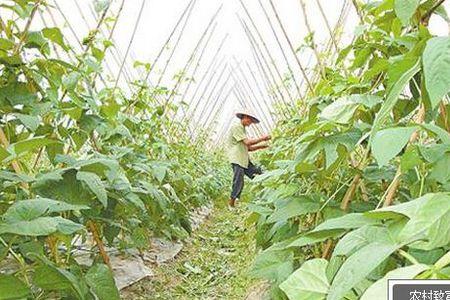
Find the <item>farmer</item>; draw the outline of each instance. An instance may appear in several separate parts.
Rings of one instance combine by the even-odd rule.
[[[259,144],[272,138],[268,135],[266,135],[256,139],[248,139],[246,133],[246,127],[260,122],[258,118],[251,111],[243,110],[236,113],[236,116],[241,120],[232,126],[229,132],[226,143],[228,157],[233,169],[233,179],[231,196],[229,200],[229,206],[234,208],[236,200],[240,197],[244,184],[244,174],[252,180],[256,174],[261,174],[262,172],[260,167],[254,165],[249,159],[249,152],[267,148],[268,144]]]

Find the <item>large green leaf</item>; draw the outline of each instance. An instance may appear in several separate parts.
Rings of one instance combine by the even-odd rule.
[[[68,235],[74,233],[83,229],[83,226],[72,221],[58,216],[59,217],[40,217],[27,221],[19,221],[4,223],[0,223],[0,234],[8,233],[27,236],[46,236],[57,232]]]
[[[450,145],[450,133],[440,127],[437,126],[433,124],[422,124],[421,126],[427,130],[427,131],[431,132],[437,136],[444,144]]]
[[[318,211],[320,208],[320,203],[312,201],[309,197],[302,196],[300,197],[294,197],[287,199],[285,205],[279,207],[274,211],[272,215],[270,215],[267,221],[271,223],[282,221],[298,216]]]
[[[413,65],[402,73],[402,74],[392,85],[386,97],[386,98],[376,116],[373,124],[371,132],[370,143],[372,143],[374,137],[378,130],[382,127],[386,120],[390,115],[393,109],[405,87],[411,79],[420,69],[420,61],[418,58]],[[410,59],[405,59],[405,64],[410,64]]]
[[[431,197],[426,198],[422,205],[419,206],[414,214],[399,234],[399,240],[408,241],[418,239],[425,239],[427,242],[421,242],[415,246],[425,250],[429,250],[440,247],[446,246],[450,241],[450,195],[442,193],[440,194],[435,194]]]
[[[367,245],[357,251],[347,259],[337,273],[331,285],[329,294],[326,300],[340,300],[354,287],[363,280],[379,265],[396,250],[401,247],[401,245],[375,242]]]
[[[25,221],[29,221],[42,216],[57,212],[80,210],[85,209],[89,209],[89,207],[80,205],[74,205],[63,202],[45,198],[35,198],[37,199],[23,200],[14,202],[3,215],[3,219],[7,222]]]
[[[338,237],[344,233],[344,230],[340,229],[334,229],[336,230],[331,230],[319,231],[319,232],[302,235],[291,242],[284,247],[282,248],[298,247],[302,247],[308,245],[314,244],[325,240],[329,238],[334,238]]]
[[[280,284],[280,288],[284,291],[290,300],[321,300],[325,298],[329,288],[329,283],[326,274],[326,270],[328,263],[328,261],[324,259],[313,259],[307,261],[298,269],[287,278],[284,282]]]
[[[32,131],[36,131],[37,127],[38,128],[40,120],[39,119],[37,116],[34,116],[23,114],[18,113],[14,115],[19,119],[21,123]]]
[[[30,105],[34,103],[37,98],[36,94],[31,92],[29,87],[26,83],[15,82],[1,88],[0,89],[0,103],[3,99],[9,102],[11,106],[20,105],[20,104],[25,105]]]
[[[322,231],[328,230],[345,229],[352,229],[361,227],[365,225],[374,225],[380,222],[371,218],[367,217],[360,213],[354,213],[348,214],[337,218],[329,219],[319,225],[310,232],[315,233]]]
[[[323,109],[320,115],[321,118],[344,124],[348,123],[357,109],[361,105],[371,108],[382,100],[380,96],[370,95],[355,94],[347,96],[338,99]]]
[[[64,50],[68,50],[70,48],[65,44],[63,35],[60,30],[59,28],[55,27],[52,28],[46,28],[42,29],[43,36],[48,39],[62,47]]]
[[[437,160],[430,171],[429,178],[441,183],[444,184],[450,181],[450,167],[449,169],[450,161],[450,153],[445,153],[441,158]]]
[[[394,6],[395,8],[395,12],[397,16],[402,22],[405,25],[409,24],[409,22],[414,13],[418,7],[419,6],[420,0],[395,0]]]
[[[76,175],[77,180],[79,180],[86,184],[93,193],[95,194],[97,198],[102,204],[106,209],[107,205],[107,193],[105,188],[100,178],[97,174],[93,173],[90,172],[78,171]]]
[[[60,268],[44,257],[36,256],[36,257],[41,263],[35,270],[33,277],[33,281],[36,286],[46,291],[64,291],[74,296],[78,299],[86,299],[87,290],[76,276],[67,270]]]
[[[250,272],[250,275],[256,278],[266,279],[271,280],[278,282],[284,281],[293,271],[293,261],[294,257],[292,251],[263,251],[257,255],[252,268]]]
[[[333,251],[333,256],[337,256],[342,255],[348,257],[356,251],[363,247],[373,242],[392,242],[393,240],[390,236],[389,231],[385,227],[377,226],[364,226],[350,232],[340,239],[336,245],[335,249]]]
[[[92,267],[88,271],[85,278],[87,283],[92,289],[99,300],[119,300],[120,298],[119,292],[115,284],[112,272],[106,265],[102,264],[97,264]]]
[[[23,299],[27,298],[31,292],[27,285],[12,275],[0,274],[0,300],[4,300]]]
[[[19,155],[23,153],[32,151],[36,149],[40,148],[53,143],[57,143],[57,141],[56,140],[44,137],[34,137],[29,139],[16,142],[16,143],[10,145],[9,148],[10,152]]]
[[[44,197],[58,200],[73,204],[86,205],[92,205],[92,194],[82,183],[82,182],[76,179],[76,175],[77,171],[75,169],[63,170],[59,169],[53,172],[44,174],[38,177],[36,182],[32,186],[33,191],[38,195]]]
[[[429,266],[422,264],[413,265],[396,269],[389,272],[381,279],[376,282],[366,290],[364,294],[362,295],[361,300],[387,300],[387,296],[388,282],[389,279],[413,279],[417,275],[429,268]]]
[[[426,88],[428,92],[433,109],[450,90],[450,37],[434,37],[428,41],[425,49],[423,53],[423,63],[425,78]]]
[[[429,250],[446,245],[450,242],[450,193],[437,193],[435,194],[427,194],[412,201],[372,211],[366,213],[367,216],[380,219],[397,218],[403,216],[410,218],[398,235],[398,239],[405,243],[410,243],[414,241],[427,240],[414,243],[414,247],[420,248],[425,250]]]
[[[384,166],[393,158],[405,147],[408,142],[410,137],[415,130],[417,130],[417,127],[395,127],[378,131],[373,138],[371,146],[373,154],[378,163],[379,166]]]

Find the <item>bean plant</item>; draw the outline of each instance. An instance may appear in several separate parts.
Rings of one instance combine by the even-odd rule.
[[[111,41],[100,36],[98,28],[91,31],[83,41],[81,51],[70,45],[59,27],[44,27],[37,29],[31,25],[38,13],[52,8],[45,1],[37,0],[2,1],[0,12],[0,261],[8,264],[8,272],[0,274],[0,299],[120,299],[113,279],[107,246],[121,250],[131,248],[146,251],[151,237],[178,239],[187,237],[191,231],[189,215],[191,210],[219,196],[224,182],[220,154],[203,152],[202,141],[191,142],[188,133],[169,131],[173,124],[169,117],[176,106],[163,100],[173,91],[163,87],[151,88],[143,81],[129,82],[132,92],[126,92],[108,80],[100,87],[105,54],[115,47]],[[93,261],[91,266],[79,265],[73,256],[81,245],[88,245]],[[115,22],[113,17],[105,18],[106,11],[99,11],[100,22]],[[148,69],[152,66],[137,63],[135,67]],[[107,10],[106,4],[99,10]]]
[[[351,44],[340,50],[303,101],[298,102],[298,114],[278,126],[272,151],[260,157],[270,171],[258,178],[254,187],[255,201],[249,206],[252,213],[248,221],[257,226],[256,241],[261,250],[255,261],[252,272],[254,276],[271,281],[271,298],[297,300],[386,299],[387,278],[450,279],[450,107],[447,94],[450,90],[450,37],[434,37],[427,28],[431,15],[449,20],[442,5],[443,1],[429,0],[425,1],[383,0],[358,3],[362,21],[355,29],[355,36]]]

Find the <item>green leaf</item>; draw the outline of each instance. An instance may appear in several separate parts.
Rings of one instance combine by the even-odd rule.
[[[23,299],[28,298],[31,291],[27,285],[12,275],[0,274],[0,300],[4,300]]]
[[[360,105],[363,105],[369,108],[371,108],[383,100],[379,96],[371,95],[354,94],[352,95],[346,96],[338,99],[323,109],[320,115],[321,118],[333,121],[339,123],[346,124],[351,119],[353,115]]]
[[[36,181],[32,186],[32,190],[39,196],[62,201],[73,204],[87,205],[91,206],[93,205],[92,194],[85,186],[82,182],[76,179],[76,175],[77,171],[73,169],[65,170],[59,169],[56,171],[39,176]]]
[[[45,236],[49,235],[53,233],[59,232],[63,234],[72,234],[84,228],[81,224],[74,223],[73,221],[65,219],[61,217],[39,217],[28,221],[19,221],[8,223],[0,223],[0,234],[8,233],[26,236]]]
[[[373,154],[377,162],[380,167],[385,165],[401,151],[405,147],[408,142],[410,137],[415,130],[417,130],[417,127],[395,127],[386,129],[376,132],[372,142],[371,147]]]
[[[329,288],[329,283],[326,274],[326,269],[328,264],[327,260],[318,258],[306,261],[303,265],[288,277],[284,282],[280,284],[280,288],[284,291],[290,300],[321,300],[325,298]]]
[[[450,90],[450,37],[434,37],[428,41],[423,54],[423,63],[425,79],[425,83],[430,99],[433,108],[437,106],[442,99]]]
[[[64,88],[70,91],[74,90],[81,77],[80,73],[73,71],[75,72],[71,72],[67,75],[63,76],[62,81]]]
[[[381,222],[367,217],[360,213],[351,213],[353,214],[348,214],[341,217],[326,220],[326,221],[320,224],[309,233],[316,233],[322,231],[328,230],[345,229],[352,229],[361,227],[365,225],[374,225]]]
[[[405,25],[409,24],[409,22],[419,5],[420,1],[421,0],[395,0],[394,6],[396,15],[402,22]]]
[[[340,98],[329,105],[323,109],[320,115],[321,118],[343,124],[345,124],[349,122],[358,107],[358,105],[347,98]]]
[[[283,248],[298,247],[302,247],[308,245],[314,244],[325,240],[329,238],[333,238],[338,237],[343,234],[344,230],[341,230],[337,229],[339,230],[320,231],[316,233],[312,233],[303,235],[299,237],[293,241]]]
[[[55,27],[52,28],[46,28],[42,29],[43,36],[48,39],[62,47],[66,51],[70,48],[65,44],[63,35],[60,30],[59,28]]]
[[[87,283],[92,289],[99,300],[119,300],[120,298],[119,292],[115,284],[112,272],[110,270],[106,265],[102,264],[97,264],[92,267],[88,271],[85,278]]]
[[[424,205],[428,200],[436,195],[434,194],[428,194],[421,197],[410,201],[399,204],[378,209],[367,212],[365,214],[367,217],[380,219],[395,218],[401,218],[403,215],[409,218],[413,218],[422,205]]]
[[[37,149],[53,143],[57,143],[58,141],[56,140],[44,137],[34,137],[29,139],[20,141],[13,144],[9,145],[10,152],[14,153],[17,155],[24,154],[22,153],[30,152]]]
[[[413,265],[396,269],[389,272],[381,279],[377,281],[365,291],[360,300],[387,300],[387,294],[386,292],[388,288],[388,279],[412,279],[416,276],[429,268],[429,266],[422,264]]]
[[[21,123],[32,131],[35,132],[38,127],[40,122],[39,117],[35,116],[27,115],[18,113],[14,115],[21,121]]]
[[[408,222],[403,228],[399,235],[399,239],[406,242],[408,241],[420,239],[424,239],[427,241],[414,245],[414,246],[424,250],[430,250],[436,248],[443,247],[449,243],[450,243],[450,194],[440,193],[438,194],[432,194],[431,196],[424,198],[425,201],[417,203],[423,205],[417,205],[416,210]]]
[[[445,130],[440,127],[433,124],[423,124],[420,126],[424,128],[428,131],[431,132],[437,136],[444,144],[450,145],[450,134]]]
[[[435,180],[440,183],[444,184],[450,181],[450,153],[445,153],[442,158],[439,159],[433,166],[430,171],[429,176],[428,178],[431,179]]]
[[[413,64],[411,68],[402,73],[402,74],[393,84],[387,96],[375,118],[372,128],[370,139],[369,143],[371,144],[376,133],[383,125],[385,121],[390,115],[394,107],[397,102],[400,95],[404,89],[407,84],[411,79],[420,69],[420,60],[416,59],[418,60]]]
[[[9,40],[4,38],[0,38],[0,49],[5,50],[9,50],[13,49],[15,44],[13,44],[15,43]]]
[[[91,191],[95,194],[97,198],[102,204],[106,209],[107,205],[107,193],[105,188],[99,176],[94,173],[81,171],[78,171],[76,176],[77,180],[81,181],[88,186]]]
[[[85,299],[85,295],[87,294],[87,289],[83,288],[82,284],[78,278],[67,270],[60,268],[55,265],[45,257],[36,256],[36,258],[40,260],[42,264],[36,268],[33,277],[33,281],[36,286],[44,290],[49,291],[60,291],[62,290],[68,292],[72,295],[79,299]]]
[[[348,233],[344,237],[340,238],[333,252],[333,256],[337,256],[342,255],[348,257],[356,251],[365,246],[373,242],[384,242],[388,243],[393,241],[388,230],[386,228],[377,226],[364,226]]]
[[[276,209],[273,213],[268,219],[267,222],[272,223],[286,220],[291,218],[309,213],[316,212],[320,209],[320,203],[312,201],[309,197],[301,196],[299,197],[293,197],[285,200],[286,204]]]
[[[6,171],[0,171],[0,179],[1,179],[14,182],[25,182],[30,183],[34,181],[36,180],[32,177],[25,174],[20,174],[12,172]]]
[[[29,87],[27,84],[19,82],[15,82],[1,88],[0,89],[0,101],[4,99],[9,102],[11,106],[20,105],[20,104],[27,105],[32,105],[36,101],[37,97],[35,93],[31,92]]]
[[[326,300],[340,300],[354,287],[364,279],[377,267],[396,250],[402,245],[375,242],[365,246],[357,251],[347,259],[337,273],[331,285],[329,294]]]
[[[293,271],[293,253],[290,251],[263,251],[257,255],[250,274],[252,277],[264,279],[273,280],[277,282],[281,282],[285,280]]]
[[[45,215],[49,215],[53,213],[68,211],[77,211],[85,209],[89,209],[89,207],[80,205],[74,205],[60,201],[56,201],[51,199],[41,198],[35,198],[37,199],[23,200],[17,201],[13,203],[3,215],[3,219],[7,222],[24,221],[28,221]]]
[[[419,165],[422,161],[417,147],[409,147],[402,156],[400,162],[401,170],[403,173]]]

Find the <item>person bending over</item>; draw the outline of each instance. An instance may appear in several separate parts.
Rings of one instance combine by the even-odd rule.
[[[237,199],[239,199],[244,185],[244,175],[252,179],[258,174],[262,173],[261,168],[252,163],[249,158],[249,152],[267,148],[268,144],[261,144],[261,142],[268,141],[272,138],[268,135],[265,135],[259,138],[253,139],[247,138],[246,131],[246,127],[260,122],[256,115],[249,111],[238,111],[235,116],[241,120],[235,123],[230,129],[226,142],[228,158],[232,166],[233,172],[232,192],[229,201],[229,206],[234,208]]]

